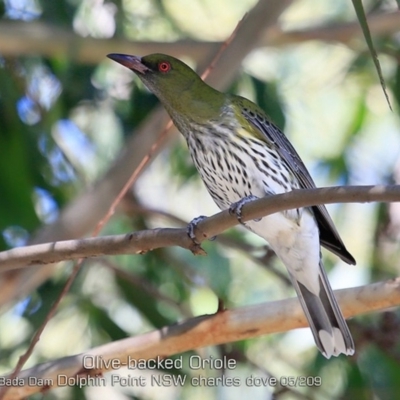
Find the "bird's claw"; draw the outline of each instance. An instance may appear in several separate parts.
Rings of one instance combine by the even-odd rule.
[[[197,245],[201,244],[197,241],[195,233],[195,229],[197,228],[198,223],[199,223],[208,217],[205,216],[200,216],[195,218],[188,224],[187,229],[187,233],[190,239]],[[216,236],[214,236],[209,239],[211,241],[212,241],[216,239]]]
[[[253,201],[259,199],[258,197],[253,195],[249,195],[236,202],[231,204],[229,208],[229,212],[231,215],[235,215],[240,224],[244,225],[244,223],[242,220],[242,209],[244,205]],[[261,220],[261,218],[257,219],[253,221],[257,222]]]

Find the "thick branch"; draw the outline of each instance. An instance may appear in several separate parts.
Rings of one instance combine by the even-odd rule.
[[[281,26],[275,26],[270,29],[262,40],[262,44],[273,46],[281,46],[289,44],[301,43],[314,40],[329,42],[339,42],[347,44],[352,41],[355,37],[363,35],[358,19],[354,21],[316,26],[307,29],[282,31]],[[400,11],[393,11],[393,12],[374,14],[367,16],[368,25],[371,32],[374,36],[386,36],[398,32],[400,21]]]
[[[90,369],[84,362],[85,358],[107,361],[114,360],[114,371],[116,363],[123,367],[130,360],[163,358],[197,348],[246,339],[272,333],[287,331],[293,329],[307,326],[307,322],[297,299],[292,298],[284,300],[244,307],[232,310],[223,311],[212,315],[201,316],[136,337],[124,339],[95,348],[78,355],[66,357],[37,366],[21,372],[18,377],[18,387],[11,387],[5,395],[5,400],[16,400],[51,387],[57,387],[58,378],[61,374],[70,377],[83,377],[97,375],[112,369],[106,367],[104,362],[95,369]],[[356,288],[334,291],[345,317],[350,317],[360,314],[392,307],[400,304],[400,278]],[[50,387],[44,388],[38,385],[29,385],[29,378],[34,382],[40,382],[40,378],[48,380],[41,382],[51,383]]]
[[[104,255],[127,254],[139,254],[157,248],[171,246],[179,246],[190,250],[196,254],[204,254],[199,246],[195,245],[188,237],[185,229],[164,228],[143,231],[122,235],[100,237],[56,242],[17,248],[0,253],[0,271],[5,271],[31,265],[46,264],[69,259],[84,258]],[[243,206],[243,221],[259,218],[280,211],[320,204],[366,202],[378,201],[389,202],[400,201],[400,185],[392,186],[352,186],[297,190],[287,193],[260,199]],[[195,239],[200,243],[206,239],[219,234],[228,229],[238,224],[237,219],[226,210],[199,223]]]
[[[214,54],[221,45],[221,42],[210,42],[187,40],[172,42],[141,42],[120,38],[104,39],[84,38],[72,32],[53,25],[41,22],[27,22],[2,20],[0,24],[0,51],[3,56],[18,56],[30,54],[51,57],[69,54],[71,58],[82,63],[95,64],[104,59],[104,55],[112,52],[143,55],[158,52],[169,54],[176,57],[188,56],[197,61],[203,60]],[[358,21],[333,24],[328,26],[321,26],[300,30],[283,31],[276,23],[267,29],[258,46],[279,46],[313,40],[333,41],[347,43],[356,36],[361,35],[361,29]],[[371,33],[375,35],[389,35],[397,32],[400,22],[400,11],[370,15],[367,19]]]

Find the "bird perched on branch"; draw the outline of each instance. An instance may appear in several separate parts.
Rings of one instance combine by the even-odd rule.
[[[242,205],[256,198],[287,192],[301,188],[314,188],[315,184],[301,159],[284,134],[272,123],[258,106],[245,98],[230,94],[221,93],[208,85],[189,67],[179,60],[167,55],[154,54],[143,57],[110,53],[109,58],[132,70],[140,79],[161,101],[178,129],[186,139],[191,156],[211,196],[221,209],[231,208],[240,221]],[[338,255],[341,259],[350,264],[355,264],[355,260],[345,247],[325,207],[321,205],[285,211],[267,216],[258,221],[248,221],[244,223],[245,227],[265,239],[285,265],[310,326],[317,346],[326,358],[343,353],[349,355],[355,353],[353,340],[333,293],[322,264],[320,249],[320,244]]]

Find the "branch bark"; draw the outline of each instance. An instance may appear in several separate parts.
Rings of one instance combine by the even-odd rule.
[[[177,246],[191,250],[195,254],[205,254],[199,245],[195,244],[188,236],[185,229],[161,228],[126,234],[48,243],[12,249],[0,253],[0,271],[6,271],[32,265],[53,263],[65,260],[117,254],[140,254],[160,247]],[[365,202],[379,201],[390,202],[400,201],[400,185],[391,186],[356,186],[336,187],[296,190],[291,192],[263,198],[243,206],[243,221],[260,218],[264,216],[285,210],[321,204]],[[231,215],[227,209],[202,221],[198,224],[196,232],[196,241],[200,243],[208,238],[215,236],[238,224],[236,217]]]
[[[124,38],[98,39],[88,37],[84,38],[72,32],[44,22],[27,22],[2,20],[0,24],[0,53],[4,56],[39,55],[50,57],[69,55],[71,59],[81,63],[95,64],[103,60],[105,54],[116,52],[119,53],[143,55],[158,52],[169,54],[176,57],[188,56],[197,61],[206,59],[216,52],[223,43],[188,40],[169,42],[132,41]],[[262,36],[258,46],[280,46],[314,40],[347,43],[362,33],[358,21],[333,24],[328,26],[319,26],[306,29],[284,31],[277,23],[271,24]],[[400,11],[394,11],[385,13],[369,15],[367,20],[372,34],[376,36],[383,35],[389,35],[397,32],[400,24]]]
[[[186,321],[138,336],[121,340],[94,348],[84,353],[48,362],[23,371],[18,375],[17,384],[10,387],[5,395],[4,400],[17,400],[38,392],[42,392],[58,386],[60,382],[60,375],[82,379],[92,376],[99,376],[105,372],[118,369],[133,360],[147,360],[167,357],[193,349],[246,339],[272,333],[282,332],[308,326],[297,298],[283,300],[217,312],[216,314],[199,316]],[[380,310],[395,306],[400,304],[400,278],[351,289],[336,290],[335,294],[345,317],[349,318],[359,314]],[[84,360],[97,361],[95,368],[90,368]],[[113,362],[113,369],[108,363]]]

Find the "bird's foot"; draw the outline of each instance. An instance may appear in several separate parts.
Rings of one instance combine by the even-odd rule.
[[[200,216],[195,218],[188,224],[187,229],[187,233],[190,239],[197,245],[201,244],[197,241],[195,233],[195,229],[196,229],[198,224],[202,221],[208,217],[205,216]],[[208,239],[211,241],[212,241],[216,239],[216,236],[214,236]]]
[[[244,225],[243,221],[242,220],[242,209],[244,205],[253,201],[259,199],[258,197],[253,195],[249,195],[234,203],[229,207],[229,212],[231,215],[235,215],[238,221],[243,225]],[[257,222],[261,220],[261,218],[257,219],[253,221]]]

